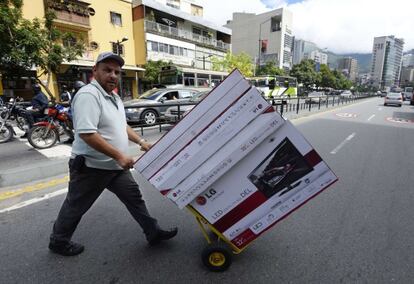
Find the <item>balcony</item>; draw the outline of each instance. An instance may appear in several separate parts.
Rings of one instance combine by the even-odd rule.
[[[56,16],[55,23],[62,26],[67,26],[74,27],[81,30],[91,30],[89,15],[90,15],[89,6],[90,4],[86,2],[73,0],[59,1],[49,0],[45,0],[45,10],[54,12]]]
[[[165,35],[176,38],[181,39],[189,40],[190,41],[209,46],[212,46],[226,51],[230,49],[230,44],[226,43],[222,41],[218,40],[192,33],[192,32],[161,24],[151,21],[145,21],[145,30],[150,32],[154,32],[161,35]]]

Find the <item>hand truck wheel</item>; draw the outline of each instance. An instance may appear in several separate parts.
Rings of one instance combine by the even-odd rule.
[[[228,269],[232,262],[232,251],[223,243],[209,243],[203,250],[201,255],[203,264],[211,271],[216,272],[222,272]]]

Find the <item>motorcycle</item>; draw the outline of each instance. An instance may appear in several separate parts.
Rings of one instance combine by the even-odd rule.
[[[0,108],[0,143],[4,143],[10,141],[16,133],[15,132],[12,125],[10,123],[12,113],[12,109],[16,103],[15,99],[10,99],[9,103],[3,104]]]
[[[69,112],[69,108],[66,108],[58,104],[56,104],[53,106],[45,109],[45,114],[47,115],[46,120],[35,123],[28,133],[28,141],[34,148],[43,149],[49,148],[56,144],[58,140],[60,143],[60,135],[66,134],[70,140],[74,138],[73,128],[71,116]]]

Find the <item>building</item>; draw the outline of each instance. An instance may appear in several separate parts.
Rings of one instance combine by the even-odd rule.
[[[403,61],[402,66],[405,67],[414,66],[414,50],[411,50],[410,52],[403,55]]]
[[[338,61],[338,69],[344,74],[345,74],[348,79],[354,82],[355,81],[356,81],[358,73],[358,62],[355,58],[349,57],[343,57],[345,58],[340,58]]]
[[[401,85],[406,85],[406,84],[414,82],[414,66],[409,66],[411,67],[402,67],[401,76]]]
[[[63,45],[69,45],[82,38],[86,45],[86,50],[80,59],[69,62],[65,62],[60,66],[57,74],[51,74],[48,88],[54,97],[58,97],[62,90],[62,86],[65,85],[70,88],[77,79],[87,83],[92,79],[92,69],[99,53],[106,51],[118,52],[125,59],[125,65],[122,69],[122,90],[118,91],[124,99],[138,96],[139,85],[144,69],[137,66],[135,54],[135,43],[132,25],[131,1],[123,0],[84,0],[80,1],[76,0],[55,1],[51,0],[24,0],[23,11],[23,17],[30,20],[44,17],[46,11],[50,10],[56,13],[55,25],[60,31],[72,33],[72,37],[64,42]],[[31,97],[31,78],[37,72],[43,72],[34,68],[28,71],[27,77],[19,78],[3,78],[3,86],[5,94],[17,96],[22,96],[27,99]],[[42,78],[45,83],[46,76]]]
[[[391,35],[391,36],[374,37],[371,68],[371,83],[375,86],[381,87],[385,87],[398,86],[399,85],[403,51],[404,39],[399,39]]]
[[[293,65],[298,64],[304,59],[309,59],[311,55],[311,53],[315,51],[319,51],[320,49],[315,43],[299,39],[295,39],[294,41],[293,56]]]
[[[203,8],[200,0],[154,0],[164,5],[180,10],[184,12],[192,15],[195,16],[203,17]]]
[[[155,61],[159,60],[170,61],[176,65],[207,70],[212,70],[211,57],[223,58],[227,52],[231,50],[231,30],[227,28],[219,26],[204,19],[198,15],[191,14],[184,11],[185,3],[190,2],[191,11],[195,12],[194,4],[192,7],[192,1],[167,1],[170,5],[165,5],[161,3],[166,1],[144,0],[133,0],[133,30],[135,41],[135,56],[137,60],[137,64],[143,65],[150,60]],[[177,3],[173,8],[171,2]],[[202,7],[198,6],[201,10],[200,14],[202,14]]]
[[[328,62],[328,55],[325,53],[319,51],[319,50],[315,50],[311,52],[310,53],[306,58],[309,59],[314,60],[315,63],[323,64],[327,64]]]
[[[233,13],[233,18],[224,25],[232,30],[232,52],[236,54],[244,52],[251,56],[257,65],[263,65],[269,62],[274,62],[277,67],[289,70],[292,66],[293,37],[292,30],[292,13],[283,7],[272,11],[257,15],[253,13]]]

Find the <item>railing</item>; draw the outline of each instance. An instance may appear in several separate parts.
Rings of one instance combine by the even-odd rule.
[[[349,104],[361,99],[377,96],[373,93],[362,93],[357,95],[349,97],[342,97],[338,95],[333,95],[309,98],[305,96],[292,97],[288,98],[275,98],[267,100],[273,105],[275,110],[279,112],[283,116],[292,114],[292,116],[302,113],[322,110],[341,105]],[[144,121],[135,122],[133,126],[140,129],[143,134],[144,129],[153,126],[158,126],[161,133],[162,129],[162,125],[174,124],[181,120],[183,111],[181,110],[181,106],[196,105],[196,103],[188,102],[181,102],[183,103],[169,104],[170,107],[177,107],[174,111],[177,115],[172,119],[168,119],[163,115],[157,117],[156,123],[151,125],[145,125]],[[128,108],[148,108],[148,105],[137,105]],[[166,105],[162,103],[150,105],[153,107],[159,107]]]
[[[200,35],[195,34],[189,31],[184,30],[150,21],[146,20],[145,23],[145,27],[146,31],[150,31],[181,38],[212,46],[226,50],[230,50],[230,44],[226,43],[225,42]]]

